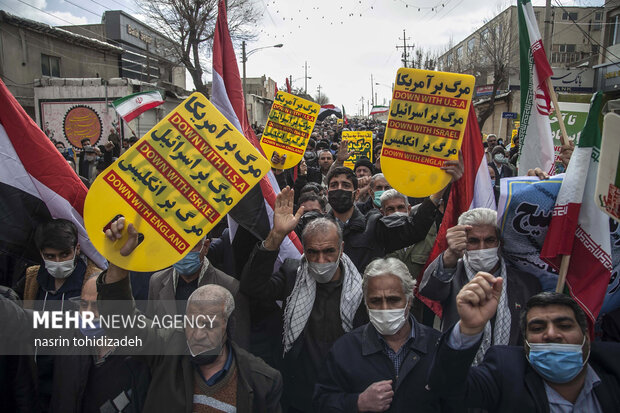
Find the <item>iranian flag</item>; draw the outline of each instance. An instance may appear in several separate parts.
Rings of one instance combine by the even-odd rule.
[[[519,131],[520,144],[519,149],[518,168],[520,176],[526,174],[528,170],[538,167],[550,174],[554,173],[554,148],[549,116],[551,109],[551,100],[547,80],[553,73],[546,56],[532,5],[530,0],[518,0],[519,40],[520,49],[521,101],[521,121]]]
[[[610,278],[612,266],[609,219],[595,204],[595,191],[601,144],[601,131],[599,125],[599,118],[601,111],[602,93],[598,92],[593,96],[587,120],[569,164],[558,195],[550,224],[541,253],[542,258],[558,269],[562,255],[571,255],[566,280],[566,286],[571,295],[585,311],[590,321],[590,333],[602,305]]]
[[[112,105],[119,115],[127,122],[129,122],[141,114],[148,110],[156,107],[164,103],[162,96],[159,91],[149,91],[147,92],[141,92],[129,95],[118,99],[113,102]]]

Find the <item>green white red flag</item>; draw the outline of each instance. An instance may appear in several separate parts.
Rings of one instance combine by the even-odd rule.
[[[127,122],[129,122],[141,114],[148,110],[158,106],[164,103],[162,96],[159,91],[149,91],[145,92],[141,92],[129,95],[115,100],[112,105],[119,115]]]
[[[518,168],[520,175],[524,175],[528,170],[539,167],[550,174],[554,174],[554,148],[549,116],[551,109],[551,101],[547,80],[553,73],[546,56],[532,5],[530,0],[518,0],[519,40],[520,49],[521,101],[521,121],[519,131],[520,143],[519,147]]]
[[[602,92],[597,92],[593,96],[589,113],[578,143],[573,153],[557,197],[550,224],[540,256],[558,270],[562,255],[571,255],[566,281],[566,285],[571,295],[585,311],[592,327],[600,311],[611,275],[612,264],[609,219],[595,204],[595,190],[599,163],[601,140],[602,135],[599,125],[602,101]]]

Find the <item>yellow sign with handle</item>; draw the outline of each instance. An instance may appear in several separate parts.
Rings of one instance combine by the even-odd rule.
[[[344,166],[353,169],[356,162],[361,158],[365,157],[370,161],[372,158],[372,148],[373,140],[371,131],[342,131],[342,141],[347,143],[347,148],[349,152],[353,152],[348,159],[344,161]]]
[[[413,69],[403,68],[398,70],[381,155],[381,168],[388,182],[399,192],[412,197],[425,197],[437,192],[450,182],[451,176],[440,169],[447,160],[457,160],[468,116],[475,83],[474,77],[469,75]]]
[[[320,110],[321,105],[282,91],[278,91],[274,100],[260,143],[265,155],[270,161],[272,167],[279,169],[288,169],[298,164],[302,160],[308,142]]]
[[[194,93],[179,105],[116,161],[99,175],[90,188],[84,205],[85,227],[93,244],[102,255],[117,266],[134,271],[156,271],[167,267],[178,261],[198,243],[207,233],[269,170],[269,164],[254,146],[200,93]],[[120,214],[129,222],[133,222],[143,241],[130,256],[121,256],[118,248],[105,239],[104,228]],[[123,246],[126,238],[116,242]]]

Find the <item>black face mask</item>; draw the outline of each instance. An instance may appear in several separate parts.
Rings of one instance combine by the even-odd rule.
[[[330,205],[336,212],[341,213],[345,213],[353,207],[353,191],[349,191],[340,189],[334,190],[328,190],[328,201]]]
[[[190,358],[191,363],[198,366],[207,365],[212,364],[218,358],[222,351],[222,346],[220,345],[215,348],[216,349],[207,350],[201,353],[194,355],[192,353],[190,348],[189,350],[189,343],[188,346]]]

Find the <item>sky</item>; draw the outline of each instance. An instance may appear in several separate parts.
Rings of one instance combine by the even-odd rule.
[[[294,87],[303,87],[306,61],[308,68],[307,92],[313,96],[318,95],[318,89],[329,97],[329,102],[337,106],[343,106],[349,115],[361,114],[363,104],[366,115],[374,92],[377,105],[387,104],[398,67],[402,67],[402,50],[404,31],[407,45],[433,51],[445,50],[450,41],[457,43],[507,7],[517,3],[503,0],[252,0],[260,18],[255,30],[256,39],[247,45],[246,51],[266,47],[251,54],[246,61],[247,77],[267,76],[275,80],[280,89],[284,89],[285,78],[292,76]],[[141,7],[133,0],[0,0],[0,8],[14,14],[53,25],[84,24],[100,23],[104,10],[123,10],[135,16],[141,16]],[[552,0],[553,5],[601,6],[604,0]],[[544,5],[545,0],[533,0],[534,5]],[[268,47],[280,43],[284,44],[282,48]],[[188,74],[188,89],[193,88]],[[236,50],[239,62],[241,51]]]

